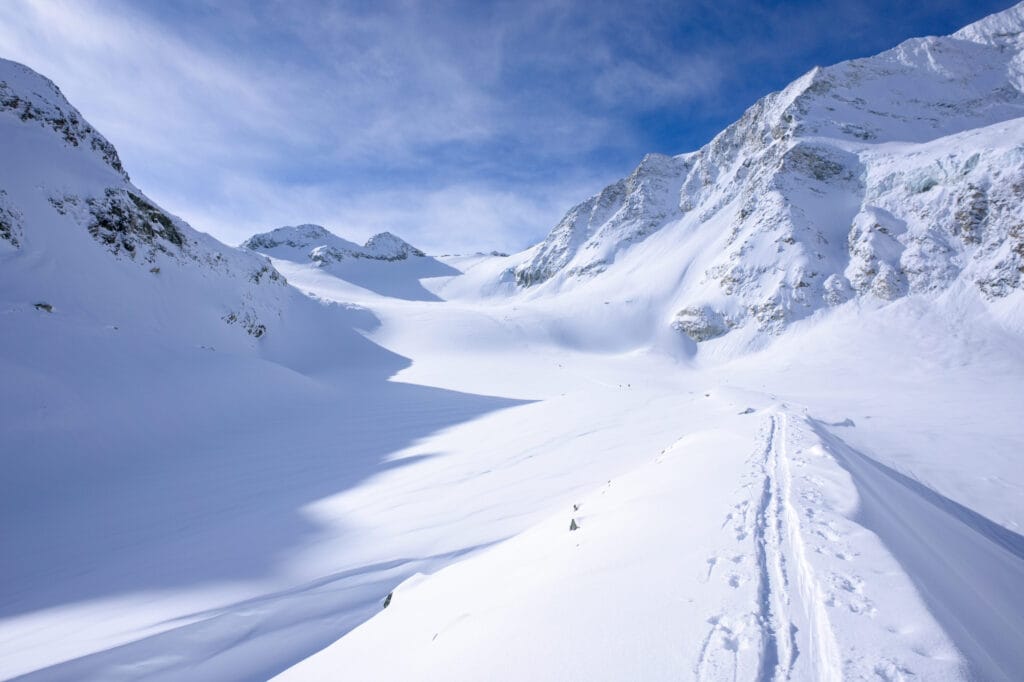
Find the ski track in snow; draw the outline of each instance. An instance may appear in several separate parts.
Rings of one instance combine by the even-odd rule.
[[[737,541],[748,543],[752,552],[728,557],[715,556],[708,560],[708,581],[720,565],[731,567],[723,577],[734,589],[754,580],[756,588],[749,613],[716,613],[707,620],[711,627],[701,645],[693,671],[695,679],[748,679],[763,682],[794,679],[811,679],[830,682],[844,679],[844,665],[828,611],[844,605],[852,613],[872,616],[875,608],[865,594],[865,582],[854,573],[829,572],[823,585],[809,556],[809,551],[848,563],[857,556],[821,507],[823,496],[813,475],[799,476],[800,492],[796,495],[793,470],[807,461],[790,455],[789,422],[802,419],[778,410],[766,417],[740,491],[747,497],[736,502],[722,524],[723,530],[731,525]],[[880,679],[901,679],[912,671],[897,660],[872,670]],[[884,673],[888,667],[901,673],[893,676]]]

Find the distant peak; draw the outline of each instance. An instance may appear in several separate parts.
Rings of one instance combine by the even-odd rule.
[[[313,247],[325,245],[340,249],[359,249],[358,245],[343,239],[332,233],[322,226],[314,224],[303,224],[295,226],[283,226],[267,232],[254,235],[241,244],[242,248],[263,252],[271,251],[282,248],[297,249],[307,252]]]
[[[295,260],[310,259],[321,264],[351,258],[362,258],[391,261],[426,256],[423,252],[390,232],[382,232],[373,236],[362,246],[342,238],[321,226],[313,224],[303,224],[295,226],[284,226],[268,232],[254,235],[241,244],[243,248]]]
[[[425,253],[390,232],[381,232],[371,237],[364,246],[367,256],[389,260],[404,259],[411,256],[423,257]]]

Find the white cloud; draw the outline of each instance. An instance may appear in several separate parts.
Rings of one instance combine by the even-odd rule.
[[[492,250],[517,251],[541,239],[572,205],[601,188],[603,179],[580,177],[558,185],[548,185],[526,191],[508,191],[484,185],[456,184],[435,189],[381,190],[353,195],[342,186],[318,185],[283,189],[276,185],[238,179],[223,189],[224,203],[196,205],[186,196],[171,196],[165,205],[180,207],[179,212],[197,228],[210,231],[231,244],[237,244],[253,234],[281,226],[312,222],[326,227],[340,235],[361,242],[377,232],[391,231],[430,253],[467,253]]]
[[[595,94],[609,106],[614,106],[622,102],[641,103],[649,108],[707,95],[714,91],[721,79],[720,69],[716,62],[705,58],[698,57],[687,59],[678,59],[656,71],[632,61],[624,61],[607,65],[594,84]]]
[[[141,5],[110,0],[6,0],[0,3],[0,55],[21,61],[56,81],[74,105],[115,144],[135,182],[159,203],[220,238],[235,244],[253,231],[285,223],[320,222],[359,237],[373,230],[393,229],[431,250],[515,249],[544,234],[570,205],[596,190],[610,170],[587,155],[598,149],[629,146],[635,133],[606,110],[660,104],[706,92],[716,75],[699,60],[654,53],[660,67],[619,59],[601,32],[605,23],[622,19],[555,3],[483,5],[473,10],[401,1],[394,8],[357,10],[343,3],[209,3],[207,7],[167,5],[179,11],[174,20],[143,11]]]

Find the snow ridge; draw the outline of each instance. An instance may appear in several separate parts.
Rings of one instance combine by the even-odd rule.
[[[1019,49],[1024,38],[1024,2],[1018,4],[1002,12],[991,15],[967,26],[954,33],[952,37],[982,44],[1015,49]]]

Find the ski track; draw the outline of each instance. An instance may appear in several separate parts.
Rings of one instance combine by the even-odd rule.
[[[777,678],[781,671],[790,672],[793,656],[791,643],[787,634],[786,602],[788,602],[787,584],[780,547],[780,536],[778,532],[777,495],[777,483],[772,473],[776,456],[775,446],[777,418],[769,417],[762,458],[763,473],[762,490],[756,514],[754,529],[758,571],[758,606],[757,617],[762,629],[762,642],[760,667],[757,679],[764,682]]]
[[[738,570],[724,577],[730,586],[737,589],[750,580],[757,582],[750,611],[740,616],[718,613],[706,621],[711,626],[699,649],[693,672],[697,680],[718,679],[753,679],[763,682],[794,679],[812,679],[828,682],[842,680],[842,662],[827,611],[826,596],[809,561],[798,510],[793,501],[792,467],[787,449],[787,414],[777,411],[767,417],[741,491],[755,496],[735,503],[723,523],[723,530],[731,524],[737,541],[751,546],[752,567],[746,553],[735,554],[727,560]],[[708,580],[724,557],[716,556],[708,560]]]

